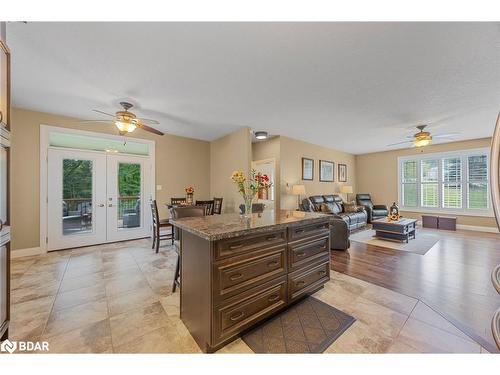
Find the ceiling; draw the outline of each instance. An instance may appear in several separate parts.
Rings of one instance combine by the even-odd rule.
[[[167,133],[206,140],[212,140],[245,126],[356,154],[400,148],[407,145],[386,147],[416,132],[414,126],[426,122],[434,133],[460,132],[453,140],[471,139],[491,136],[500,106],[500,23],[112,23],[30,23],[8,23],[8,42],[12,52],[12,89],[14,106],[86,119],[102,119],[90,109],[115,112],[120,100],[126,99],[136,104],[138,115],[159,120],[159,129]],[[89,128],[107,125],[89,124]]]

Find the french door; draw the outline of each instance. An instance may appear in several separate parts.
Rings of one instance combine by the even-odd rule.
[[[48,149],[48,217],[47,250],[54,250],[145,237],[150,235],[150,215],[146,214],[145,206],[149,203],[151,188],[151,169],[149,159],[144,157],[65,149]]]

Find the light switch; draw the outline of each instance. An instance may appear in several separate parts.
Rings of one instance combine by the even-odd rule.
[[[158,191],[162,190],[162,185],[156,185],[156,190]]]

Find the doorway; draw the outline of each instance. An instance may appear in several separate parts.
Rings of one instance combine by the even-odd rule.
[[[145,155],[131,155],[108,149],[103,151],[86,149],[67,147],[54,147],[49,144],[46,150],[46,226],[45,249],[49,251],[148,237],[151,232],[151,216],[149,210],[149,203],[153,197],[154,176],[152,159],[149,152]]]

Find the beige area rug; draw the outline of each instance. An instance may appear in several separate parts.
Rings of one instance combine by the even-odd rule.
[[[351,235],[349,240],[356,242],[382,247],[424,255],[428,251],[439,241],[439,237],[436,235],[427,233],[423,233],[417,230],[415,239],[411,239],[408,244],[389,240],[374,238],[375,232],[374,230],[366,230]]]

